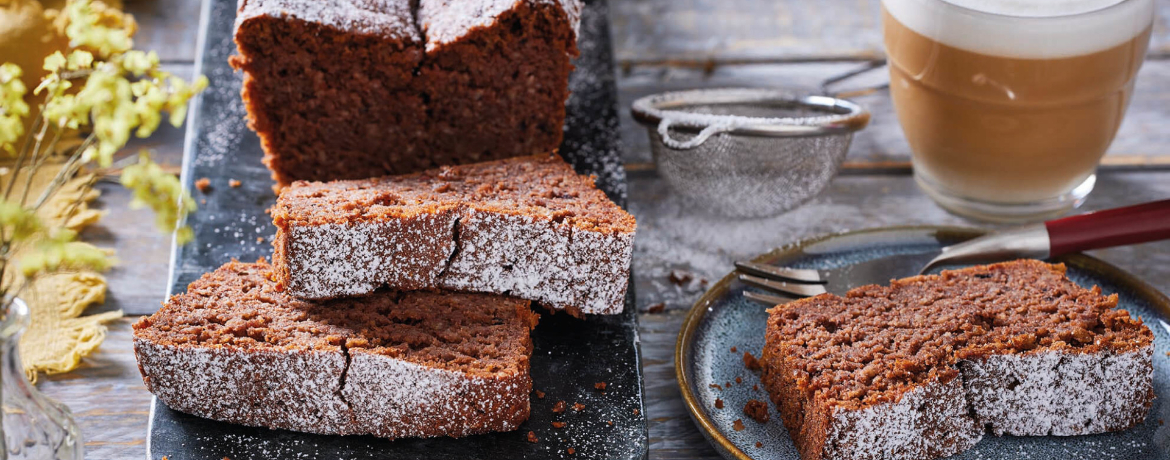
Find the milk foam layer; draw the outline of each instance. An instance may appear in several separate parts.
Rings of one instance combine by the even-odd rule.
[[[1152,25],[1155,0],[882,0],[883,6],[898,22],[920,34],[950,46],[978,53],[1016,58],[1047,59],[1078,56],[1109,49],[1133,38]]]

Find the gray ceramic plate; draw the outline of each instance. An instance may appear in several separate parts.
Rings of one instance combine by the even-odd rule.
[[[730,274],[718,282],[694,305],[683,325],[676,349],[676,371],[683,397],[696,424],[722,455],[729,459],[800,459],[771,402],[768,406],[772,416],[767,424],[759,424],[743,414],[743,407],[749,399],[769,400],[756,374],[746,370],[741,357],[746,350],[758,357],[763,344],[767,308],[741,297],[745,286]],[[1170,420],[1170,327],[1170,299],[1147,284],[1120,269],[1092,257],[1073,254],[1056,260],[1068,264],[1070,278],[1084,286],[1098,285],[1107,293],[1119,293],[1120,307],[1143,319],[1155,334],[1154,385],[1158,398],[1144,424],[1123,432],[1074,437],[1022,437],[986,435],[976,447],[952,458],[961,459],[1081,459],[1170,460],[1170,426],[1162,423]],[[886,255],[931,251],[981,234],[978,230],[937,227],[912,227],[879,229],[845,233],[803,241],[759,256],[755,261],[804,268],[833,268]],[[734,431],[735,420],[742,420],[743,430]],[[716,409],[716,398],[722,399],[724,408]]]

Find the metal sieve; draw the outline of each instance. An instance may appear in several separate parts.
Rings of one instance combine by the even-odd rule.
[[[753,88],[694,89],[663,93],[637,99],[632,106],[633,117],[648,128],[652,153],[659,173],[678,194],[694,205],[719,214],[740,217],[758,217],[774,215],[795,207],[822,191],[836,174],[848,150],[853,133],[868,125],[869,112],[857,104],[837,98],[777,89]]]

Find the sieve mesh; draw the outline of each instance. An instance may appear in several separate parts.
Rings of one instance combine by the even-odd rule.
[[[777,214],[797,206],[822,191],[835,175],[847,152],[854,132],[868,122],[868,112],[847,101],[817,96],[811,97],[791,92],[761,89],[728,89],[684,91],[651,96],[636,101],[633,108],[635,117],[648,126],[652,152],[660,175],[670,184],[675,192],[695,206],[719,214],[742,217],[757,217]]]

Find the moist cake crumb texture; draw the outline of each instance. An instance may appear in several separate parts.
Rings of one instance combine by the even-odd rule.
[[[361,180],[326,182],[298,182],[282,190],[272,214],[278,233],[274,243],[274,265],[279,286],[293,296],[315,299],[364,294],[385,285],[398,289],[440,288],[505,294],[536,301],[549,308],[566,310],[573,314],[617,314],[623,309],[636,223],[632,217],[595,188],[591,177],[578,175],[559,156],[546,154],[458,166],[444,167],[413,174]]]
[[[889,286],[863,286],[843,296],[821,295],[771,308],[761,363],[765,385],[804,460],[863,458],[935,458],[955,454],[973,446],[987,429],[997,435],[1076,435],[1123,430],[1143,421],[1152,403],[1152,332],[1124,310],[1116,310],[1117,295],[1103,296],[1099,288],[1083,289],[1065,277],[1065,267],[1029,259],[897,280]]]
[[[528,333],[538,320],[526,301],[487,294],[414,291],[381,291],[363,297],[324,302],[303,302],[276,291],[269,264],[231,262],[191,284],[186,293],[173,296],[160,311],[134,324],[134,348],[145,384],[162,402],[179,411],[226,422],[325,434],[368,434],[386,438],[448,436],[458,437],[487,432],[513,430],[528,417],[531,382],[528,370],[532,346]]]
[[[561,143],[572,58],[578,54],[576,43],[582,5],[578,0],[241,0],[234,39],[240,52],[230,62],[245,75],[242,92],[251,128],[258,133],[274,178],[282,187],[296,180],[354,179],[412,172],[445,164],[468,163],[554,151]]]

